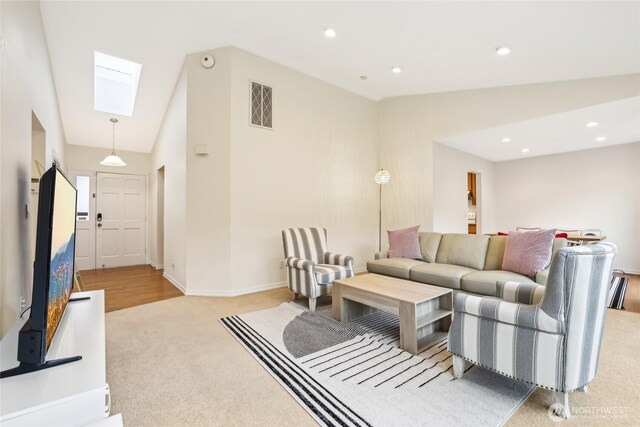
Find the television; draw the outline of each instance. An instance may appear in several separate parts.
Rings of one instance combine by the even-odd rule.
[[[18,343],[18,367],[0,373],[0,378],[23,374],[79,360],[81,356],[46,361],[46,355],[70,298],[74,280],[76,209],[76,189],[55,165],[42,175],[39,186],[39,191],[35,257],[32,294],[32,303],[29,318],[19,332]]]

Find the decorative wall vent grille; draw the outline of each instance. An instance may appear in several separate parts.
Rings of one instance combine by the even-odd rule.
[[[272,88],[255,82],[251,82],[251,89],[250,124],[256,126],[272,129],[273,113],[273,109],[272,102],[273,98],[272,93]]]

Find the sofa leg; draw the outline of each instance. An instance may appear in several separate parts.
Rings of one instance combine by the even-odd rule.
[[[309,298],[309,310],[310,312],[314,312],[316,308],[316,298]]]
[[[455,355],[452,356],[453,362],[453,373],[454,377],[458,379],[462,379],[464,371],[464,367],[465,363],[463,358],[459,356]]]
[[[586,393],[588,392],[588,386],[586,385],[580,388],[576,389],[576,391]]]
[[[296,300],[298,300],[299,296],[300,295],[296,292],[294,292],[293,294],[293,298],[294,302]]]
[[[553,404],[551,405],[550,412],[559,417],[563,419],[570,419],[571,413],[569,403],[569,393],[565,392],[558,392],[554,391],[552,401],[553,399]]]

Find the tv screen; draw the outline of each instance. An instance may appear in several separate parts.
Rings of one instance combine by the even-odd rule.
[[[47,351],[69,300],[73,284],[75,244],[76,202],[76,190],[57,169],[54,188],[51,233],[48,295],[47,304],[46,347]]]
[[[69,301],[73,284],[74,274],[76,207],[76,190],[55,165],[41,176],[39,189],[37,227],[31,311],[30,316],[19,332],[18,343],[18,367],[0,372],[0,378],[24,374],[80,360],[82,356],[74,356],[51,360],[45,358]]]

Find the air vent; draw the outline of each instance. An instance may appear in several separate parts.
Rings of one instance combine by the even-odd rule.
[[[270,129],[272,129],[273,115],[273,110],[272,103],[273,97],[272,92],[272,88],[256,82],[251,82],[250,117],[250,124],[254,126]]]

